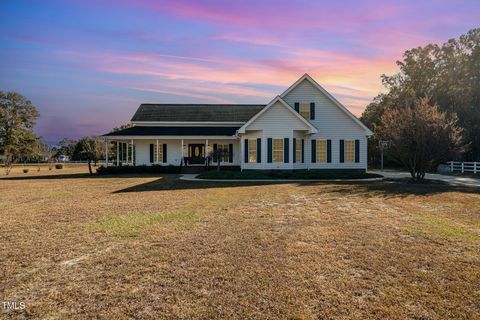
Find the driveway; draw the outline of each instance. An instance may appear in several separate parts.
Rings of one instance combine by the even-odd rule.
[[[426,179],[437,180],[445,182],[451,185],[464,186],[469,186],[480,187],[480,178],[476,178],[466,177],[451,175],[433,174],[427,173],[425,177]],[[375,170],[370,172],[380,174],[387,178],[397,179],[402,178],[407,178],[411,175],[407,172],[388,170],[381,171]]]

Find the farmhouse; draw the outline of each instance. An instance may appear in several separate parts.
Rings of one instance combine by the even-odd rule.
[[[215,166],[219,160],[221,166],[246,170],[274,170],[313,169],[365,171],[367,167],[367,139],[373,133],[331,95],[306,73],[284,92],[266,105],[221,104],[141,104],[131,120],[132,127],[102,136],[109,142],[117,143],[116,164],[147,165],[205,166],[207,162]]]

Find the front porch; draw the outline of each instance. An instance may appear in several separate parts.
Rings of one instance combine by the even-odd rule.
[[[131,165],[135,166],[142,165],[169,165],[185,167],[197,167],[202,168],[208,166],[217,166],[218,150],[224,150],[223,156],[220,157],[220,166],[225,167],[240,167],[240,153],[239,140],[235,139],[222,137],[213,137],[209,138],[199,137],[185,137],[181,138],[161,137],[121,137],[109,136],[105,138],[106,144],[106,161],[105,165],[108,166],[109,159],[113,159],[112,163],[117,166],[126,165]]]

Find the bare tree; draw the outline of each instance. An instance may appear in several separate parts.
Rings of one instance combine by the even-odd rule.
[[[430,105],[428,97],[420,100],[415,101],[413,107],[397,108],[390,108],[385,111],[378,126],[376,126],[376,133],[379,139],[392,141],[392,147],[389,152],[393,159],[400,164],[406,167],[414,180],[423,180],[427,170],[433,170],[440,164],[448,160],[452,159],[466,150],[466,146],[463,142],[462,129],[457,124],[457,117],[454,115],[447,115],[446,113],[439,111],[436,105]]]

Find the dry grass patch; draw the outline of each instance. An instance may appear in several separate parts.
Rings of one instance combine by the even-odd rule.
[[[87,318],[204,319],[319,319],[474,319],[480,317],[480,238],[480,191],[468,188],[381,182],[367,183],[216,183],[179,181],[176,176],[135,175],[116,177],[93,177],[83,174],[87,168],[67,169],[63,175],[38,173],[39,178],[25,180],[22,173],[0,181],[1,207],[0,238],[6,250],[0,251],[0,292],[6,301],[24,301],[27,307],[24,311],[1,311],[0,318],[18,318],[83,319]]]

